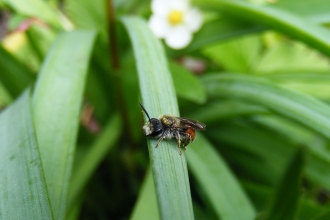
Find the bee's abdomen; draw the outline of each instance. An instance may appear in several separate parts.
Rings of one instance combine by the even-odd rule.
[[[185,134],[187,134],[190,138],[190,142],[191,142],[195,139],[196,135],[195,130],[192,128],[188,127],[186,131],[185,130]]]

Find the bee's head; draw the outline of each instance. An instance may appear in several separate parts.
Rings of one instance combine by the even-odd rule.
[[[162,124],[160,120],[155,118],[150,118],[147,112],[140,102],[140,105],[142,109],[145,113],[147,116],[149,120],[143,127],[144,132],[146,136],[152,137],[156,137],[160,136],[163,132],[163,128]]]

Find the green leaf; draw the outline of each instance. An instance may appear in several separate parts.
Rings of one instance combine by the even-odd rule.
[[[274,137],[276,132],[282,137],[286,139],[290,143],[285,144],[286,148],[293,145],[296,146],[307,146],[309,150],[306,156],[306,161],[305,172],[307,177],[312,180],[319,185],[329,189],[330,183],[330,178],[327,174],[329,165],[330,167],[330,155],[327,151],[327,147],[328,143],[326,139],[322,137],[316,136],[315,132],[314,132],[307,128],[303,127],[298,124],[284,118],[273,116],[262,116],[257,116],[252,119],[266,128],[270,128]],[[279,149],[280,147],[275,148]]]
[[[59,20],[59,18],[55,11],[53,7],[45,1],[39,0],[23,0],[25,1],[17,0],[4,0],[7,4],[13,8],[17,13],[27,16],[32,17],[36,17],[56,27],[61,27]]]
[[[206,100],[206,93],[200,81],[195,77],[189,71],[175,63],[171,62],[169,66],[172,76],[176,92],[178,96],[186,99],[200,104],[205,102]]]
[[[272,131],[264,130],[258,130],[249,126],[231,122],[230,124],[221,126],[221,129],[214,128],[208,132],[212,141],[216,141],[221,146],[228,143],[230,147],[222,147],[221,151],[233,165],[241,170],[244,170],[239,177],[244,178],[271,186],[275,185],[285,165],[284,163],[285,159],[293,153],[294,146],[281,138]]]
[[[102,132],[89,149],[84,155],[85,155],[79,162],[79,163],[72,173],[71,181],[69,191],[68,201],[69,207],[73,204],[96,169],[101,162],[117,141],[120,135],[122,124],[119,115],[115,113],[107,123],[104,128]]]
[[[329,85],[330,81],[330,77],[328,73],[330,71],[325,69],[320,73],[314,68],[314,70],[311,70],[306,73],[302,72],[303,73],[285,73],[268,75],[267,78],[274,80],[285,87],[291,89],[325,100],[330,98],[330,90]],[[319,62],[315,62],[320,66],[321,66]]]
[[[32,116],[30,102],[30,90],[28,89],[18,100],[0,114],[0,186],[0,218],[3,219],[53,219],[47,193],[47,189],[44,178],[43,169],[39,153]]]
[[[274,200],[270,208],[267,219],[270,220],[289,220],[294,219],[297,211],[299,199],[300,189],[300,184],[303,167],[304,163],[303,152],[300,148],[293,157],[290,162],[280,183],[276,191]]]
[[[200,48],[206,45],[220,41],[222,41],[236,37],[242,36],[248,34],[258,32],[266,29],[260,25],[248,23],[245,21],[239,20],[235,20],[231,17],[226,16],[216,19],[204,24],[201,29],[194,35],[193,40],[187,47],[181,50],[168,50],[172,56],[176,55],[177,56],[181,54],[186,54],[186,53]]]
[[[158,220],[159,218],[159,213],[157,205],[155,189],[154,182],[151,173],[151,171],[149,171],[146,176],[142,186],[140,192],[137,202],[135,204],[134,209],[130,218],[130,220]]]
[[[12,97],[17,97],[29,84],[33,79],[33,75],[31,71],[30,71],[1,46],[0,47],[0,67],[1,69],[0,80],[6,88]]]
[[[282,87],[271,82],[271,81],[262,78],[243,76],[245,75],[221,74],[211,75],[204,78],[205,85],[210,95],[213,96],[231,98],[237,98],[248,101],[254,102],[260,105],[267,107],[276,112],[287,117],[297,121],[315,130],[329,138],[330,138],[330,107],[322,102],[316,99]]]
[[[189,118],[199,119],[197,120],[201,121],[206,124],[217,123],[221,120],[225,120],[231,118],[242,116],[257,114],[266,114],[270,112],[266,108],[256,105],[252,103],[245,102],[232,100],[222,100],[220,101],[211,103],[197,110],[191,115],[190,114]]]
[[[132,42],[139,76],[140,90],[144,106],[152,118],[164,114],[179,116],[179,112],[172,79],[168,68],[164,50],[159,42],[149,29],[145,21],[136,17],[124,17],[123,22],[128,32]],[[148,139],[149,152],[155,185],[158,204],[160,215],[162,219],[194,219],[190,191],[187,167],[184,153],[181,156],[178,152],[178,147],[174,141],[162,141],[156,149],[155,147],[157,140],[152,140]]]
[[[313,218],[313,220],[328,220],[330,217],[330,210],[329,210],[327,211],[326,211],[317,216],[318,217]]]
[[[283,0],[276,2],[275,6],[282,8],[286,10],[291,11],[312,20],[316,22],[330,22],[329,10],[330,6],[330,1],[328,0],[303,0],[305,1],[297,0]]]
[[[252,72],[255,61],[258,57],[260,53],[261,49],[261,45],[260,36],[255,35],[248,36],[224,42],[219,43],[215,45],[211,45],[210,47],[206,47],[202,52],[213,61],[224,68],[226,70],[230,72],[236,72],[245,73]]]
[[[255,218],[256,214],[253,206],[244,192],[239,183],[230,170],[220,155],[215,151],[211,145],[202,135],[199,134],[195,141],[191,144],[187,150],[187,158],[189,167],[210,201],[219,218],[225,220],[238,219],[246,220]]]
[[[71,171],[80,115],[83,94],[89,58],[92,48],[95,36],[95,32],[91,31],[74,31],[61,34],[53,45],[46,58],[36,84],[33,99],[33,110],[39,146],[47,185],[50,198],[50,202],[54,211],[55,219],[63,219],[65,215],[67,191],[71,174]]]
[[[330,31],[308,20],[291,13],[273,7],[256,5],[244,1],[212,0],[199,0],[199,5],[204,6],[212,10],[225,13],[245,21],[251,21],[279,31],[304,42],[309,45],[317,49],[330,57]]]
[[[312,49],[300,42],[291,42],[279,42],[275,45],[264,51],[263,55],[261,56],[259,61],[255,64],[254,71],[259,74],[270,74],[279,73],[283,74],[294,73],[303,73],[309,72],[313,73],[320,72],[324,72],[328,73],[330,69],[330,65],[327,59],[320,59],[320,55],[319,52]]]

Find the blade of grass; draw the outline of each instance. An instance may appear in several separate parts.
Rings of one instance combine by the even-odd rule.
[[[302,41],[311,46],[317,49],[330,57],[330,31],[308,20],[283,10],[274,7],[264,6],[253,4],[243,1],[212,0],[199,0],[198,3],[199,5],[231,15],[241,19],[245,21],[251,21],[268,27],[273,28],[297,39]]]
[[[122,19],[131,39],[137,64],[141,94],[144,106],[148,111],[151,117],[157,117],[164,114],[179,116],[179,112],[171,75],[168,69],[164,51],[160,43],[149,29],[145,21],[136,17],[126,17]],[[157,140],[152,140],[148,139],[148,146],[154,180],[155,184],[157,199],[160,215],[162,219],[194,219],[193,212],[185,154],[179,155],[176,143],[171,141],[162,141],[157,149],[155,147]]]
[[[330,138],[330,107],[324,103],[316,99],[282,87],[273,83],[269,80],[266,79],[235,74],[221,74],[216,75],[210,75],[204,78],[205,86],[211,96],[231,98],[238,98],[244,100],[250,101],[269,108],[274,111],[307,126],[329,138]]]
[[[296,214],[299,200],[300,184],[303,167],[304,163],[303,152],[300,148],[295,154],[291,160],[279,185],[276,191],[273,203],[270,207],[268,215],[265,219],[272,220],[290,220],[295,219]]]
[[[200,184],[211,202],[212,205],[217,214],[219,219],[228,220],[235,219],[239,220],[240,219],[245,220],[254,219],[256,215],[254,208],[252,204],[243,190],[238,181],[231,172],[230,170],[219,154],[215,151],[211,145],[202,135],[198,134],[198,136],[194,142],[189,146],[187,153],[187,157],[189,168],[191,169],[192,173]]]
[[[276,6],[284,9],[290,11],[294,12],[298,14],[306,17],[316,22],[330,23],[329,9],[330,5],[330,1],[328,0],[315,0],[306,0],[302,1],[298,0],[283,0],[276,2]]]
[[[41,0],[26,0],[22,1],[18,0],[4,0],[6,3],[18,13],[26,16],[39,18],[44,21],[56,27],[61,27],[59,20],[59,18],[56,13],[56,12],[49,3],[46,2]]]
[[[155,189],[154,182],[153,180],[151,171],[148,171],[140,191],[139,197],[137,201],[131,216],[129,220],[158,220],[159,218],[159,213],[157,205]]]
[[[105,126],[105,127],[100,135],[85,154],[85,155],[74,170],[72,175],[71,180],[69,191],[68,200],[69,208],[73,204],[96,169],[97,167],[117,141],[121,133],[122,128],[122,124],[120,118],[118,114],[114,114]]]
[[[242,116],[245,116],[259,114],[266,114],[270,112],[266,108],[246,102],[231,100],[222,100],[220,101],[211,103],[197,110],[191,115],[189,115],[189,118],[193,118],[203,122],[204,123],[209,124],[213,123],[217,123],[221,120],[225,120],[231,118]]]
[[[65,214],[68,186],[70,178],[76,139],[78,130],[78,124],[80,115],[80,111],[88,64],[89,57],[95,36],[95,31],[74,31],[61,34],[53,45],[47,56],[37,81],[33,97],[33,111],[38,141],[43,165],[45,173],[45,177],[54,214],[55,219],[63,219]]]
[[[30,100],[30,90],[28,89],[18,100],[0,114],[0,177],[0,219],[53,219],[49,202],[46,185],[44,179],[43,170],[37,144],[31,111]]]

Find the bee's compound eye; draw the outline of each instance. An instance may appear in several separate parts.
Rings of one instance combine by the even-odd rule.
[[[161,120],[155,119],[157,118],[152,118],[150,121],[150,123],[152,127],[152,133],[148,136],[152,136],[154,137],[158,136],[163,133],[163,127],[160,121]]]

